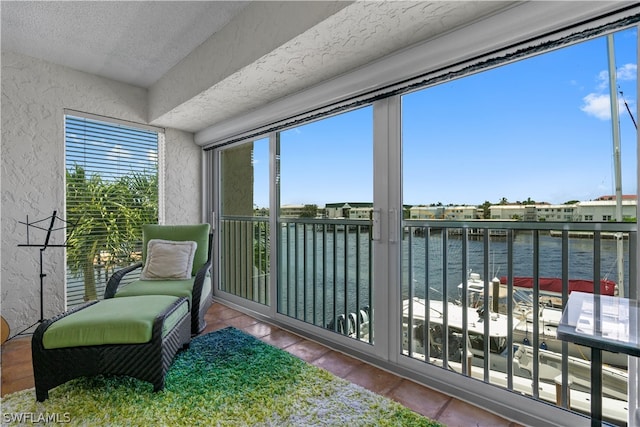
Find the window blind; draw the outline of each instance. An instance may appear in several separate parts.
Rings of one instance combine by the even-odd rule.
[[[118,123],[67,114],[65,118],[66,215],[67,222],[77,226],[69,232],[66,258],[67,276],[67,306],[71,307],[89,300],[102,298],[107,280],[115,270],[139,260],[141,252],[141,224],[158,222],[158,132]]]

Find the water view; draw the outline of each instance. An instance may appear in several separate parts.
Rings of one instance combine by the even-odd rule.
[[[507,275],[508,268],[507,257],[507,239],[498,237],[491,237],[489,245],[489,272],[484,272],[484,243],[481,238],[471,239],[467,241],[468,271],[463,274],[461,270],[462,262],[462,240],[456,236],[447,238],[447,252],[446,281],[448,288],[448,295],[457,296],[458,286],[462,281],[464,276],[471,272],[477,273],[483,278],[490,279]],[[442,234],[431,235],[430,241],[429,268],[428,283],[425,273],[425,250],[426,238],[422,236],[405,237],[403,260],[409,261],[409,250],[413,259],[411,274],[415,288],[416,296],[424,297],[425,284],[433,290],[442,292],[443,275]],[[594,250],[594,240],[587,238],[569,238],[569,278],[593,280]],[[542,234],[539,239],[539,277],[562,278],[562,238]],[[533,237],[531,232],[516,233],[513,244],[513,276],[532,277],[534,272]],[[617,248],[615,239],[602,239],[600,249],[600,278],[617,281]],[[628,240],[623,242],[624,278],[624,295],[628,295]],[[409,277],[406,261],[405,263],[404,277]],[[410,250],[408,240],[412,241]]]
[[[369,304],[371,271],[369,256],[372,249],[369,230],[365,227],[358,232],[328,231],[307,224],[306,233],[299,223],[295,229],[291,223],[289,230],[283,229],[282,285],[289,290],[283,297],[283,303],[298,304],[300,313],[316,313],[317,318],[322,318],[323,306],[325,318],[333,318],[333,301],[341,312],[356,312]],[[407,232],[404,236],[402,245],[403,297],[409,297],[409,279],[413,285],[412,295],[422,298],[426,296],[425,289],[431,289],[430,298],[441,298],[444,282],[450,299],[459,298],[459,285],[471,271],[489,279],[507,275],[507,242],[505,238],[491,237],[489,245],[489,272],[484,272],[484,261],[485,253],[483,240],[476,238],[467,240],[467,272],[462,271],[462,239],[458,236],[447,237],[446,269],[443,263],[442,233],[432,233],[429,238],[422,235],[411,235]],[[569,279],[593,280],[594,251],[592,238],[569,238]],[[562,238],[544,234],[539,237],[539,277],[562,278]],[[534,240],[531,232],[516,233],[513,244],[513,276],[533,277],[533,245]],[[617,248],[615,239],[602,239],[600,246],[600,278],[617,282]],[[622,288],[624,295],[628,295],[629,260],[628,240],[623,241],[624,282]],[[294,298],[293,287],[307,292]],[[330,306],[323,305],[322,295],[332,302]],[[424,258],[428,244],[429,256]]]

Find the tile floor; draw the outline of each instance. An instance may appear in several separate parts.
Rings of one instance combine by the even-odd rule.
[[[395,400],[415,411],[450,427],[502,427],[517,427],[518,425],[486,411],[383,370],[272,325],[258,320],[217,302],[212,305],[205,317],[207,324],[203,334],[230,326],[240,329],[268,343],[283,349],[311,363],[372,391]],[[1,361],[1,395],[29,388],[34,387],[31,360],[30,337],[13,338],[2,346]]]

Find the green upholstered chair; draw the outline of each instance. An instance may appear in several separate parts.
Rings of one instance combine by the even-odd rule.
[[[107,284],[104,299],[119,297],[149,295],[169,295],[188,298],[191,312],[191,333],[195,335],[202,331],[206,325],[204,315],[212,303],[212,284],[210,271],[211,267],[212,237],[209,224],[183,225],[167,225],[145,224],[142,229],[143,238],[142,261],[122,269],[113,274]],[[141,268],[141,278],[126,284],[125,276]],[[181,268],[182,274],[176,275],[172,273]],[[179,248],[177,252],[171,252],[173,247]],[[163,278],[163,273],[170,276]],[[173,266],[174,261],[179,266]],[[149,241],[153,241],[150,247]],[[185,267],[193,259],[192,263]]]

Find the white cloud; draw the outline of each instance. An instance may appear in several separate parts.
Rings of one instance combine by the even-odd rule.
[[[99,139],[94,139],[96,140],[87,139],[86,142],[88,145],[92,146],[93,149],[98,150],[104,151],[105,150],[110,151],[114,149],[111,148],[111,143],[105,142],[107,141],[103,138]]]
[[[637,77],[637,64],[628,63],[620,67],[616,70],[616,80],[624,82],[625,81],[634,81]],[[609,75],[608,71],[604,70],[598,74],[597,79],[599,83],[597,88],[600,90],[608,90],[609,84]]]
[[[608,120],[611,118],[610,103],[610,99],[609,95],[598,94],[594,93],[591,93],[583,98],[583,105],[580,109],[584,112],[591,116],[595,117],[602,120]]]
[[[597,92],[591,93],[587,95],[583,98],[583,105],[579,108],[587,114],[602,120],[611,120],[611,115],[610,96],[608,92],[609,86],[609,75],[608,71],[601,71],[598,75],[597,79],[598,81]],[[634,81],[637,77],[637,64],[628,63],[618,68],[616,72],[616,78],[618,82],[629,81]],[[618,98],[618,108],[620,115],[626,109],[622,99]],[[634,104],[633,100],[626,100],[631,107]],[[599,93],[605,91],[608,93]]]
[[[625,64],[617,70],[616,76],[618,80],[623,81],[634,81],[637,77],[637,64]]]
[[[115,145],[107,154],[107,159],[111,161],[117,161],[120,159],[127,158],[131,158],[132,156],[130,151],[126,150],[120,145]]]
[[[603,94],[591,93],[583,98],[583,105],[580,109],[589,115],[597,118],[601,120],[610,120],[611,114],[610,98],[608,94]],[[626,107],[623,99],[618,98],[618,114],[622,115],[626,114]],[[631,100],[627,100],[627,104],[629,104],[629,108],[633,110],[635,109],[635,103]]]
[[[157,152],[153,150],[149,149],[151,150],[147,150],[147,161],[152,164],[156,163],[158,159]]]
[[[598,75],[597,79],[599,82],[598,86],[598,90],[604,90],[608,89],[609,85],[609,75],[608,71],[601,71]]]

